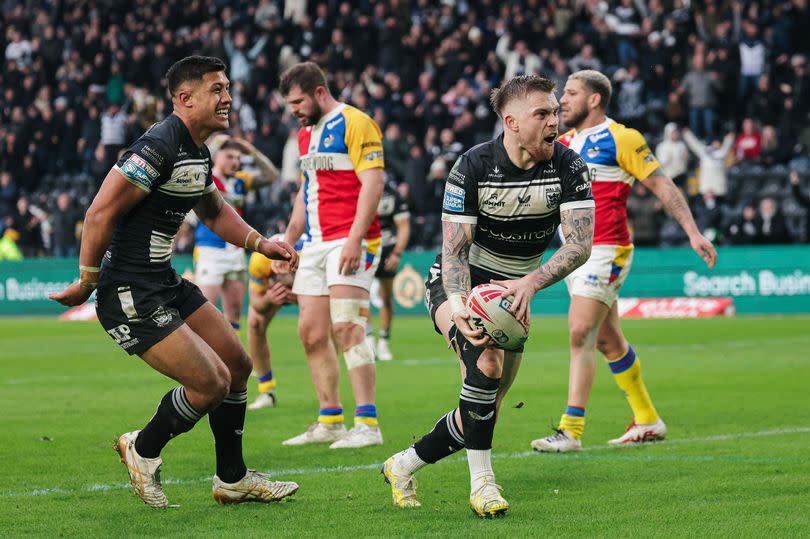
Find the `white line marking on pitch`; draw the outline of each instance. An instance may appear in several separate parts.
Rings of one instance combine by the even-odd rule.
[[[667,439],[665,445],[692,443],[700,443],[731,440],[743,438],[752,438],[805,433],[810,433],[810,427],[788,427],[763,431],[716,435],[696,438],[683,438]],[[128,489],[130,485],[123,483],[112,485],[91,485],[75,488],[54,487],[21,492],[1,492],[0,498],[26,497],[57,494],[70,494],[80,492],[90,492]],[[283,476],[348,472],[366,470],[379,470],[381,463],[372,464],[311,468],[294,468],[277,470],[266,472],[273,476]],[[648,460],[664,460],[671,461],[684,460],[703,461],[726,460],[721,456],[687,456],[683,457],[652,455],[622,455],[618,460]],[[193,484],[212,481],[211,475],[194,479],[163,479],[163,485],[176,485]],[[491,455],[495,459],[522,459],[539,455],[534,451]],[[783,462],[777,458],[771,457],[740,457],[739,461],[756,463],[773,462]],[[626,448],[607,445],[586,447],[583,451],[597,451],[602,450],[621,451]],[[443,463],[465,460],[459,456],[441,461]],[[571,457],[577,457],[575,452]]]

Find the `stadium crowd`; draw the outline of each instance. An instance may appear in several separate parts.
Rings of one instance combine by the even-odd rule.
[[[258,229],[276,233],[286,223],[297,183],[297,125],[276,90],[280,72],[299,60],[315,60],[328,72],[335,96],[369,113],[383,129],[387,173],[410,203],[413,222],[411,248],[430,249],[439,241],[441,202],[447,172],[462,151],[493,136],[497,122],[488,101],[489,91],[505,77],[534,72],[556,80],[559,92],[570,72],[588,68],[603,71],[615,84],[609,116],[646,134],[666,172],[686,191],[699,225],[712,239],[725,244],[786,243],[810,240],[808,186],[810,171],[810,8],[807,1],[572,0],[542,1],[451,0],[317,1],[298,0],[122,1],[67,0],[63,2],[6,0],[0,4],[1,93],[0,98],[0,230],[26,255],[76,256],[84,211],[122,148],[170,110],[164,75],[171,63],[194,52],[225,59],[232,88],[231,131],[247,139],[280,167],[282,181],[260,191],[248,206],[247,219]],[[681,245],[687,240],[646,189],[638,183],[628,206],[636,245]],[[193,240],[188,229],[177,238],[177,250],[190,251]]]

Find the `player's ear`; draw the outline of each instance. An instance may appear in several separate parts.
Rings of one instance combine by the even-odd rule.
[[[176,101],[181,107],[185,108],[189,108],[192,106],[194,94],[193,90],[193,86],[187,82],[183,82],[177,89],[173,101]]]
[[[503,116],[505,127],[515,132],[519,132],[519,126],[516,117],[513,115],[508,113]]]
[[[595,92],[588,95],[588,102],[589,108],[593,108],[597,109],[601,107],[601,95]]]

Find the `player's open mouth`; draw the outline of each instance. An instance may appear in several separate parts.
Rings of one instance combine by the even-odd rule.
[[[227,119],[229,111],[229,108],[221,108],[216,110],[216,115],[221,118],[226,119]]]
[[[547,144],[552,144],[555,140],[557,136],[557,134],[555,133],[553,134],[548,136],[543,139]]]

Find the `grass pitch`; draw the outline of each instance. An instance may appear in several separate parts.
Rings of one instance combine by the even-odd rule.
[[[587,411],[586,450],[579,454],[547,455],[530,452],[529,441],[547,433],[565,407],[567,376],[567,332],[564,319],[535,319],[520,374],[505,402],[495,436],[494,469],[512,508],[507,518],[482,522],[468,510],[468,472],[463,453],[420,472],[418,493],[423,507],[412,512],[396,509],[377,469],[386,457],[410,444],[458,401],[459,381],[457,365],[426,317],[395,320],[394,362],[378,365],[378,407],[386,445],[358,450],[330,450],[326,447],[283,448],[279,442],[302,431],[315,417],[317,405],[292,317],[276,320],[269,330],[278,382],[279,408],[248,413],[245,435],[247,465],[301,484],[296,499],[273,505],[216,506],[210,493],[214,462],[212,437],[205,420],[165,448],[162,475],[169,500],[181,507],[163,511],[149,509],[129,492],[126,473],[111,447],[117,434],[144,426],[162,395],[174,384],[118,349],[98,324],[27,319],[0,319],[0,528],[3,536],[83,536],[460,537],[591,537],[645,536],[810,537],[810,456],[810,410],[807,386],[810,379],[810,317],[624,322],[624,327],[640,358],[649,390],[670,431],[667,442],[638,448],[609,449],[604,442],[622,432],[630,411],[605,365],[601,365]],[[349,418],[354,405],[345,375],[341,394]],[[250,399],[256,396],[256,381],[251,379]]]

